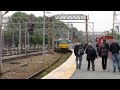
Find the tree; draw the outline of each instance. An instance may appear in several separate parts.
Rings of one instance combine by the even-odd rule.
[[[14,12],[12,16],[11,14],[11,18],[13,19],[9,19],[8,23],[5,29],[6,29],[6,32],[9,32],[9,30],[12,34],[14,31],[15,36],[14,34],[14,39],[15,43],[13,44],[17,45],[19,40],[18,41],[19,37],[18,39],[20,27],[21,29],[21,33],[23,37],[20,38],[22,38],[22,42],[24,42],[24,30],[25,26],[24,21],[26,21],[26,18],[23,17],[28,17],[29,15],[23,12],[15,12],[15,14]],[[12,39],[13,35],[11,35],[10,39]],[[16,17],[19,17],[17,20]],[[22,18],[23,18],[23,20],[19,19]],[[21,27],[19,26],[21,23]],[[19,25],[19,23],[20,23],[20,24]],[[5,38],[6,38],[6,37],[5,36]]]
[[[6,32],[10,30],[7,30],[11,28],[12,30],[10,31],[15,31],[15,34],[17,35],[14,36],[15,44],[18,44],[19,38],[19,24],[17,24],[18,23],[22,24],[21,25],[21,31],[22,29],[21,33],[22,35],[21,39],[23,44],[25,41],[25,35],[24,37],[25,33],[25,22],[28,22],[26,18],[30,18],[29,19],[30,22],[36,22],[33,20],[41,20],[39,21],[40,23],[29,23],[27,24],[27,28],[30,34],[31,40],[30,38],[30,43],[33,44],[38,44],[36,43],[42,44],[43,42],[42,43],[43,37],[42,38],[43,34],[44,33],[39,33],[38,34],[39,30],[43,30],[43,17],[39,16],[40,17],[37,17],[33,14],[31,14],[29,15],[23,12],[16,12],[12,15],[10,16],[13,18],[8,21],[9,24],[7,25]],[[51,28],[53,24],[52,21],[53,23],[53,18],[54,20],[54,28],[58,28],[58,32],[61,28],[64,32],[66,30],[70,30],[70,28],[63,22],[59,20],[57,20],[53,17],[49,18],[50,17],[46,17],[46,21],[48,22],[52,22],[50,23],[49,24]],[[48,37],[46,34],[45,42],[47,45],[48,41]],[[54,36],[59,37],[60,37],[60,33],[58,33]],[[17,20],[13,17],[18,17]],[[6,38],[8,34],[6,34],[5,38]],[[12,38],[12,34],[11,36],[8,37],[11,38]],[[19,17],[23,19],[18,19]],[[10,24],[12,23],[16,23],[16,24]],[[46,25],[46,26],[48,26],[47,22]],[[45,27],[47,28],[49,27],[47,27]],[[50,38],[51,40],[51,37]]]
[[[13,13],[13,15],[10,16],[13,18],[11,20],[9,20],[9,23],[21,23],[21,27],[24,27],[24,21],[27,21],[26,17],[29,17],[29,15],[23,12],[15,12],[15,13]],[[17,19],[13,17],[18,17]],[[13,28],[13,25],[12,25]],[[21,19],[21,18],[23,18]],[[23,19],[23,20],[22,20]]]

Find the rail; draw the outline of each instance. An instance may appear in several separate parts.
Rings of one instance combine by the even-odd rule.
[[[41,52],[35,52],[33,53],[23,54],[10,56],[6,56],[2,57],[2,60],[4,60],[16,58],[24,57],[32,55],[41,54],[43,53]],[[47,53],[47,51],[44,52]]]

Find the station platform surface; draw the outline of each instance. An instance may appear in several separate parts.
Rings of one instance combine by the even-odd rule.
[[[72,75],[70,79],[120,79],[120,73],[117,68],[115,69],[117,69],[116,72],[113,72],[113,69],[112,60],[108,59],[107,62],[107,69],[104,71],[102,68],[102,61],[101,57],[97,57],[99,58],[95,60],[95,71],[92,71],[92,69],[89,71],[87,71],[87,67],[88,63],[86,60],[86,55],[87,54],[83,55],[83,58],[81,67],[80,71],[79,69],[76,69],[76,70],[73,75]]]
[[[101,57],[97,57],[99,58],[95,60],[95,71],[92,71],[92,69],[89,70],[91,71],[87,71],[87,67],[88,63],[86,59],[86,54],[83,55],[82,66],[81,64],[81,69],[76,69],[75,56],[73,51],[72,54],[70,58],[64,63],[61,66],[54,70],[50,73],[41,79],[120,79],[120,73],[117,68],[116,72],[113,73],[113,69],[112,60],[110,59],[107,60],[107,69],[104,71],[102,68],[102,61]],[[109,58],[111,58],[110,56]],[[91,68],[91,64],[90,67]]]

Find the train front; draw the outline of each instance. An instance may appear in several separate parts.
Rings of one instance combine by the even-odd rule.
[[[69,50],[69,40],[60,40],[59,44],[59,48],[62,50]]]

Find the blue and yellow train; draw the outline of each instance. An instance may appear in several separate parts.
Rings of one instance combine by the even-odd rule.
[[[71,41],[67,39],[59,39],[55,41],[55,51],[60,52],[64,52],[69,51],[70,47],[70,45]]]

